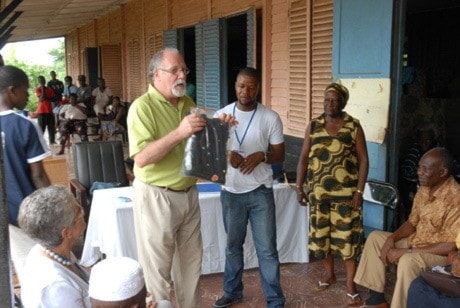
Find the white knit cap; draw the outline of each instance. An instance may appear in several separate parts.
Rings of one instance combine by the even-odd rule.
[[[89,296],[94,299],[102,301],[121,301],[132,297],[140,292],[145,285],[145,283],[142,269],[140,265],[137,261],[127,257],[115,257],[106,259],[93,266],[89,281]]]

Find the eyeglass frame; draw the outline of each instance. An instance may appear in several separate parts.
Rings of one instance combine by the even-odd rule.
[[[177,68],[169,69],[157,68],[157,70],[163,71],[177,76],[180,73],[178,72],[182,72],[186,75],[188,75],[190,73],[190,69],[186,68]]]

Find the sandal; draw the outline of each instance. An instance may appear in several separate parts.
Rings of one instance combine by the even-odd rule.
[[[316,288],[317,291],[324,291],[328,289],[330,285],[332,285],[336,283],[336,278],[334,274],[328,281],[324,282],[320,281],[318,281],[318,284]]]
[[[348,306],[359,306],[363,304],[364,302],[361,298],[359,293],[352,294],[348,293],[346,295],[346,299],[345,301]]]

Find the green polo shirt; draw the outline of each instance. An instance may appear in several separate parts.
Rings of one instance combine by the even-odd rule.
[[[129,153],[132,158],[150,143],[163,137],[178,127],[181,121],[195,105],[192,99],[187,96],[180,98],[177,109],[170,103],[150,84],[147,92],[135,100],[130,107],[127,119],[128,132],[129,136]],[[134,165],[134,173],[135,177],[146,184],[158,186],[163,186],[178,190],[187,188],[196,183],[196,178],[184,177],[179,174],[181,169],[186,141],[184,140],[159,162],[147,165],[142,168]]]

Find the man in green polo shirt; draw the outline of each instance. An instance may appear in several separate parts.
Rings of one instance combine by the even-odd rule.
[[[170,300],[171,280],[173,280],[178,307],[200,307],[199,277],[201,273],[202,253],[202,244],[200,228],[201,220],[196,179],[180,176],[180,172],[187,138],[204,128],[206,123],[203,117],[197,114],[188,114],[190,108],[195,107],[193,100],[186,95],[186,78],[189,71],[182,57],[177,49],[165,48],[154,55],[149,66],[148,75],[150,82],[148,91],[133,102],[127,117],[130,155],[134,160],[134,170],[135,179],[133,186],[135,191],[133,203],[136,236],[139,261],[144,269],[147,290],[152,296],[153,301]],[[234,119],[231,115],[225,114],[219,118],[225,123],[235,123]]]

